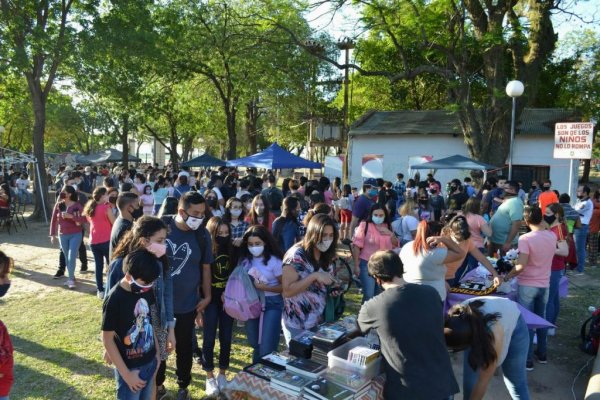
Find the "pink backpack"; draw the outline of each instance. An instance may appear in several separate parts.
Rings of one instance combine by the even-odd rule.
[[[249,263],[246,261],[234,269],[227,281],[224,293],[224,309],[227,314],[233,318],[240,321],[244,321],[261,317],[263,309],[263,303],[260,295],[249,276],[247,267]]]

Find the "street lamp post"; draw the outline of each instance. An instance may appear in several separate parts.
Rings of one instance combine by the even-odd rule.
[[[524,93],[524,87],[523,83],[517,80],[509,81],[506,87],[506,92],[508,96],[512,98],[512,109],[511,128],[511,132],[509,148],[509,158],[508,163],[509,167],[508,174],[508,179],[512,181],[512,169],[513,149],[515,133],[516,113],[516,99]]]
[[[349,151],[348,134],[349,120],[349,92],[348,88],[349,84],[349,53],[351,49],[354,49],[356,43],[350,38],[346,37],[337,43],[338,49],[343,50],[345,54],[344,73],[344,100],[343,123],[340,140],[342,152],[343,154],[345,149],[345,154],[343,168],[343,178],[344,182],[347,182],[349,177],[348,165]]]

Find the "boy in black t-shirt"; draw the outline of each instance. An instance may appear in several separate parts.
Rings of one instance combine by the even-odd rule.
[[[130,254],[124,259],[123,268],[125,276],[109,293],[103,305],[102,336],[103,343],[107,353],[115,368],[117,400],[148,400],[152,399],[153,379],[159,361],[157,357],[158,352],[158,343],[152,327],[150,310],[150,306],[154,304],[153,283],[159,276],[159,271],[155,255],[145,250],[139,250]]]

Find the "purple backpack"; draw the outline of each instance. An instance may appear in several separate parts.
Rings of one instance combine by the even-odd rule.
[[[250,277],[247,268],[248,264],[246,261],[234,269],[227,282],[224,293],[224,309],[227,314],[233,318],[240,321],[245,321],[257,318],[261,316],[263,310],[263,306],[261,298]]]

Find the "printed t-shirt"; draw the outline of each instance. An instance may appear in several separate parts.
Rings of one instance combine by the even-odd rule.
[[[442,301],[445,301],[446,297],[445,277],[447,268],[443,263],[447,255],[447,249],[442,247],[436,247],[424,252],[420,252],[415,255],[412,247],[413,241],[404,245],[399,253],[404,266],[404,273],[403,278],[406,282],[431,286],[436,289]]]
[[[511,229],[512,223],[523,219],[523,211],[524,207],[522,202],[517,196],[504,201],[498,208],[494,214],[490,222],[492,233],[491,242],[498,244],[505,244]],[[517,234],[513,240],[513,244],[517,242],[518,238]]]
[[[202,280],[202,274],[203,264],[210,264],[214,261],[212,253],[212,248],[210,236],[202,226],[197,229],[204,229],[204,238],[205,242],[204,247],[206,254],[201,254],[201,249],[198,242],[198,233],[192,230],[184,231],[178,228],[174,220],[172,219],[166,241],[167,245],[167,254],[169,261],[173,283],[173,293],[174,313],[179,314],[187,313],[193,311],[200,300],[200,288]]]
[[[327,287],[315,281],[305,291],[289,298],[284,298],[284,308],[283,319],[285,326],[297,329],[310,329],[319,324],[326,304]],[[317,270],[310,262],[301,244],[296,244],[285,253],[283,261],[284,266],[288,265],[294,268],[299,275],[299,279],[303,279]]]
[[[124,362],[129,369],[141,367],[151,362],[156,355],[156,350],[154,338],[154,331],[151,321],[150,307],[155,304],[155,295],[152,290],[141,294],[135,294],[122,288],[118,283],[109,293],[103,305],[102,331],[115,331],[114,341]]]
[[[552,232],[548,230],[533,231],[523,235],[519,238],[518,247],[519,252],[529,256],[527,264],[523,270],[517,277],[518,285],[544,288],[549,287],[549,283],[552,263],[556,249],[557,241],[556,235]]]
[[[383,396],[387,400],[414,399],[423,400],[448,398],[459,390],[452,368],[443,333],[444,325],[443,306],[435,292],[431,287],[412,284],[405,285],[388,289],[368,301],[361,307],[357,322],[362,332],[367,332],[372,329],[376,330],[379,336],[382,354],[386,361],[385,365],[386,379]]]

